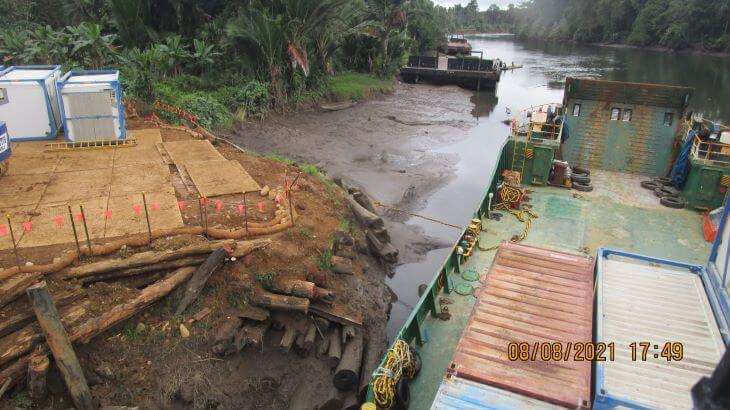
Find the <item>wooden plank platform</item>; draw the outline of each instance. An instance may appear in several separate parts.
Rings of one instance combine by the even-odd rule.
[[[495,387],[565,407],[590,406],[591,396],[591,364],[587,361],[573,361],[573,354],[567,360],[553,361],[542,361],[538,352],[536,360],[512,361],[508,359],[508,344],[512,342],[529,342],[533,348],[536,343],[561,343],[564,349],[567,344],[592,342],[593,258],[510,243],[500,246],[452,359],[452,366],[458,377]]]
[[[260,187],[256,181],[245,171],[239,162],[231,160],[219,159],[221,160],[201,161],[193,161],[185,163],[185,169],[190,177],[201,196],[207,197],[256,191],[260,191]]]

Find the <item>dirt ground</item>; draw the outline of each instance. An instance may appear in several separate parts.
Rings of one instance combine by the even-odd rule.
[[[328,112],[303,112],[268,119],[261,124],[246,124],[230,138],[242,147],[263,153],[277,153],[308,163],[315,164],[326,170],[331,177],[343,177],[369,194],[373,199],[416,212],[425,206],[425,198],[448,182],[455,172],[456,159],[452,155],[440,153],[434,147],[444,146],[461,140],[473,125],[472,112],[475,108],[468,91],[452,86],[413,85],[398,83],[393,94],[360,103],[350,109]],[[403,223],[403,214],[388,212],[383,215],[393,243],[400,250],[399,263],[413,262],[430,250],[452,245],[426,236],[417,228]]]
[[[245,348],[241,353],[222,358],[211,354],[211,337],[216,326],[234,310],[246,305],[248,297],[239,284],[256,282],[257,275],[273,273],[278,276],[304,279],[308,273],[320,271],[320,256],[331,244],[333,232],[338,229],[350,230],[357,239],[361,234],[344,202],[344,191],[316,176],[302,173],[292,200],[298,216],[295,226],[283,232],[269,236],[274,243],[264,250],[225,265],[211,277],[201,297],[179,318],[172,311],[180,295],[178,290],[144,312],[95,338],[91,342],[76,349],[94,396],[102,405],[135,406],[146,409],[169,408],[284,409],[297,388],[297,396],[310,398],[312,406],[327,395],[333,373],[322,359],[313,354],[285,353],[277,347],[283,331],[273,329],[268,331],[261,349]],[[328,275],[328,282],[338,301],[345,301],[348,307],[361,312],[368,343],[384,350],[387,342],[385,330],[389,297],[384,281],[384,270],[372,257],[356,254],[356,275]],[[262,186],[276,187],[282,185],[286,175],[296,175],[300,169],[219,142],[216,147],[225,158],[237,161]],[[133,280],[94,284],[84,289],[93,306],[84,317],[90,317],[138,293]],[[242,194],[208,199],[206,215],[209,226],[240,227],[243,221],[240,209],[234,205],[243,201]],[[44,403],[30,404],[26,391],[18,390],[5,394],[0,407],[68,408],[70,403],[60,378],[52,375],[49,382],[50,396]],[[181,212],[185,226],[200,224],[200,212],[195,195],[185,190],[171,168],[173,186],[178,200],[187,201]],[[205,240],[199,236],[160,238],[148,247],[121,250],[107,257],[123,257],[131,253],[151,249],[170,249]],[[267,220],[272,219],[275,205],[253,192],[246,195],[248,220]],[[72,244],[22,249],[21,260],[46,263]],[[21,298],[0,310],[0,318],[29,309],[26,301]],[[163,142],[190,139],[187,133],[176,130],[162,130]],[[73,285],[52,275],[47,278],[52,293]],[[16,264],[12,250],[0,251],[0,266],[8,267]],[[192,325],[187,320],[206,307],[212,312]],[[192,391],[192,403],[180,401],[180,385]],[[184,322],[190,331],[190,337],[183,339],[178,328]],[[129,128],[150,126],[130,120]],[[258,202],[264,202],[264,213],[258,211]],[[216,204],[219,200],[227,205],[218,210]]]

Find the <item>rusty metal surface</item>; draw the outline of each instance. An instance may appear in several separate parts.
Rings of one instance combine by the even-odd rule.
[[[591,367],[589,362],[573,360],[573,355],[563,361],[541,361],[539,353],[536,360],[510,361],[507,354],[508,344],[512,342],[575,344],[592,341],[593,301],[593,258],[539,248],[513,244],[503,244],[499,249],[452,359],[452,365],[458,377],[489,385],[562,406],[571,407],[590,403],[591,379]]]
[[[567,77],[565,88],[565,97],[569,99],[581,99],[603,101],[615,103],[632,104],[681,109],[685,108],[694,89],[693,88],[660,84],[636,83],[573,78]]]

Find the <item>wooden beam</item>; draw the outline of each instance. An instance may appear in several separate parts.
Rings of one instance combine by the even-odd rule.
[[[90,391],[81,367],[68,335],[60,320],[57,310],[51,298],[45,280],[28,288],[26,292],[41,328],[46,337],[46,341],[53,355],[62,376],[67,386],[70,395],[77,409],[84,410],[95,410]]]

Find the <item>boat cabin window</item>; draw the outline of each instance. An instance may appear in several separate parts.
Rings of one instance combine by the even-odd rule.
[[[581,105],[576,103],[573,107],[573,116],[577,116],[576,117],[580,115]]]
[[[613,121],[618,121],[620,117],[620,112],[621,112],[620,108],[612,108],[611,113],[611,117],[609,118]]]
[[[673,122],[673,113],[665,113],[664,116],[664,125],[667,126],[671,126]]]
[[[625,109],[623,110],[622,121],[627,122],[631,121],[632,117],[632,110],[630,109]]]

